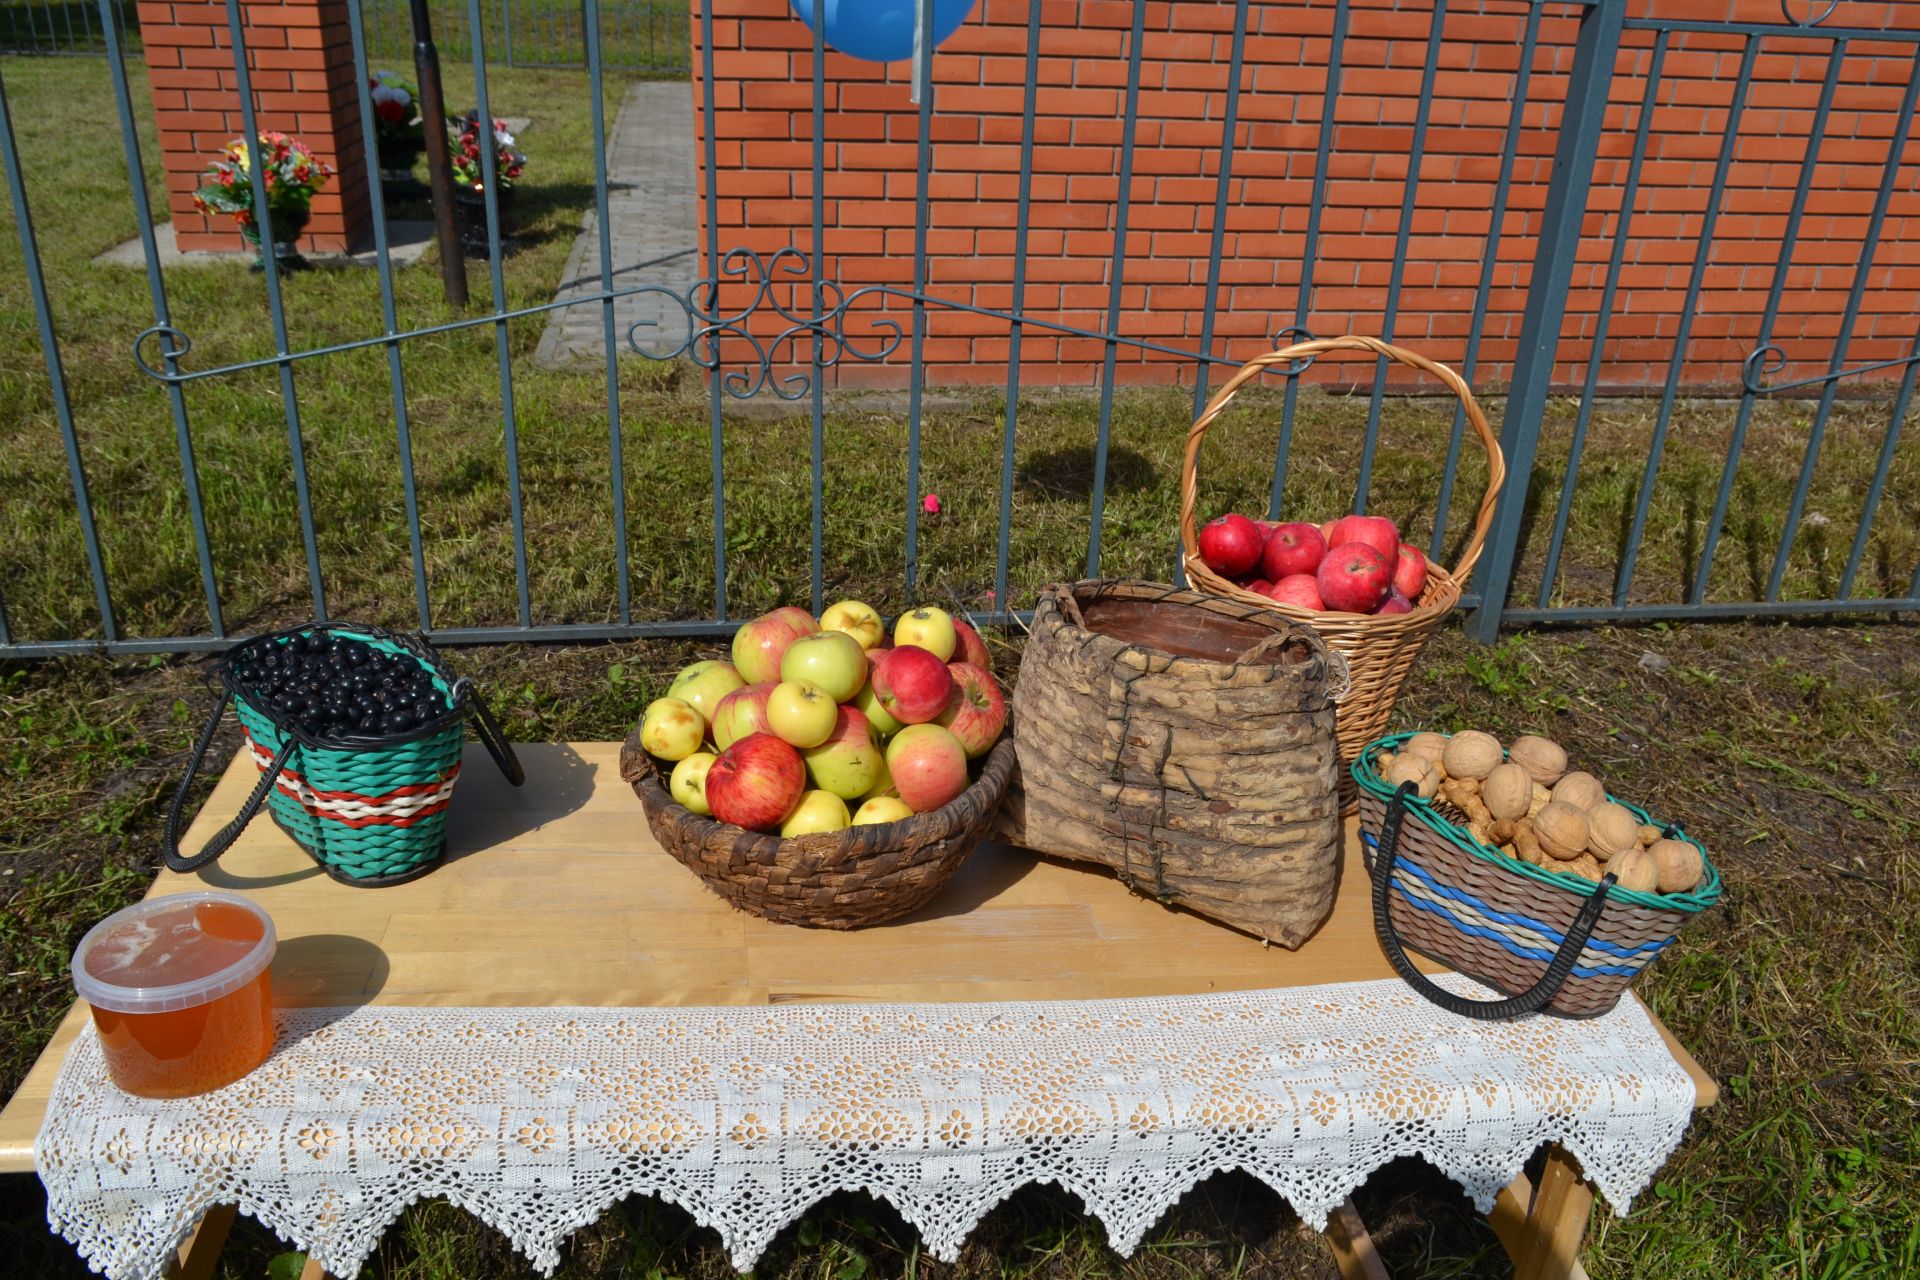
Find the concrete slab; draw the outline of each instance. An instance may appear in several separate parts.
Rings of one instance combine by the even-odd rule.
[[[156,249],[162,267],[196,268],[251,261],[255,255],[251,252],[180,251],[173,226],[169,221],[154,228]],[[391,262],[397,268],[412,265],[422,257],[434,239],[433,223],[425,221],[389,221],[387,229]],[[97,265],[144,268],[145,260],[141,240],[135,237],[98,255],[92,261]],[[377,267],[377,255],[369,248],[357,253],[309,253],[304,255],[307,261],[317,267]]]

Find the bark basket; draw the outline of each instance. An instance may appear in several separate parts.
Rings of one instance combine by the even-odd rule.
[[[1345,665],[1310,628],[1265,608],[1152,583],[1086,581],[1046,587],[1040,595],[1013,698],[1014,742],[1020,769],[1002,812],[1001,832],[1009,841],[1044,854],[1104,864],[1135,890],[1294,949],[1324,920],[1336,896],[1340,843],[1334,698],[1345,686]]]

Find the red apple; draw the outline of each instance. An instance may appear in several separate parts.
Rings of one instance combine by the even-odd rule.
[[[1372,546],[1360,542],[1335,545],[1326,555],[1315,575],[1321,596],[1328,610],[1365,614],[1371,613],[1386,599],[1391,587],[1391,565],[1388,557]]]
[[[1331,538],[1332,530],[1338,523],[1338,518],[1318,524],[1317,528],[1329,547],[1332,545]]]
[[[752,830],[767,832],[777,829],[798,804],[806,787],[806,772],[798,751],[770,733],[753,733],[741,739],[721,753],[708,770],[705,788],[706,798],[716,820]]]
[[[1395,587],[1390,592],[1386,600],[1381,603],[1374,612],[1378,615],[1407,614],[1412,611],[1412,603]]]
[[[871,684],[880,705],[897,720],[906,725],[930,722],[938,717],[955,695],[955,683],[947,665],[933,653],[914,645],[900,645],[883,653],[874,668]]]
[[[1312,611],[1322,611],[1326,607],[1322,599],[1317,581],[1313,574],[1302,573],[1287,576],[1274,584],[1265,594],[1276,601]]]
[[[957,636],[957,648],[953,661],[969,663],[985,671],[991,672],[991,661],[989,651],[982,638],[972,626],[963,620],[955,618],[954,624]]]
[[[1403,542],[1398,545],[1397,557],[1392,578],[1392,587],[1410,603],[1419,599],[1428,578],[1428,565],[1425,555],[1418,549],[1407,543]]]
[[[1268,578],[1251,578],[1241,584],[1250,592],[1264,595],[1269,593],[1273,584]]]
[[[748,684],[779,682],[780,668],[785,652],[795,639],[819,631],[817,621],[804,610],[789,606],[773,610],[742,625],[735,633],[731,647],[733,665]]]
[[[962,793],[968,785],[967,758],[963,747],[949,729],[933,724],[915,724],[904,728],[887,747],[886,760],[900,798],[916,813],[927,813],[944,806]]]
[[[1208,567],[1229,578],[1247,573],[1258,564],[1264,546],[1265,532],[1251,519],[1239,514],[1228,514],[1211,521],[1199,531],[1198,545],[1201,558]]]
[[[1314,573],[1324,555],[1327,545],[1316,526],[1302,521],[1278,525],[1268,539],[1261,561],[1261,569],[1269,580],[1276,582],[1288,576]]]
[[[957,689],[957,694],[939,716],[937,722],[950,730],[959,741],[969,758],[976,758],[986,754],[999,739],[1005,727],[1008,713],[1005,697],[997,682],[989,672],[972,663],[956,662],[948,664]]]
[[[775,683],[761,683],[737,689],[723,697],[714,709],[711,730],[713,741],[722,750],[753,733],[772,732],[767,708]]]
[[[1326,537],[1327,547],[1332,548],[1351,543],[1358,543],[1375,548],[1390,564],[1395,560],[1400,542],[1398,528],[1392,520],[1377,516],[1348,515],[1335,522],[1332,531]]]

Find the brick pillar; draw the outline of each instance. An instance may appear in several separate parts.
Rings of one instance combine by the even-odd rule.
[[[343,0],[241,0],[258,128],[291,134],[339,171],[315,197],[302,247],[316,252],[359,248],[370,235],[371,212],[347,13]],[[245,136],[225,3],[138,1],[138,13],[167,182],[169,209],[182,250],[239,250],[245,245],[230,217],[210,218],[195,210],[191,195],[202,183],[204,170],[231,139]]]

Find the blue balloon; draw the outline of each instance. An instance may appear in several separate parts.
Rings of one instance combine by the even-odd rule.
[[[914,27],[921,0],[824,0],[825,43],[841,53],[864,60],[884,63],[912,59]],[[976,0],[934,0],[931,37],[935,47],[949,39],[971,13]],[[815,0],[789,0],[794,13],[811,29],[815,11]]]

